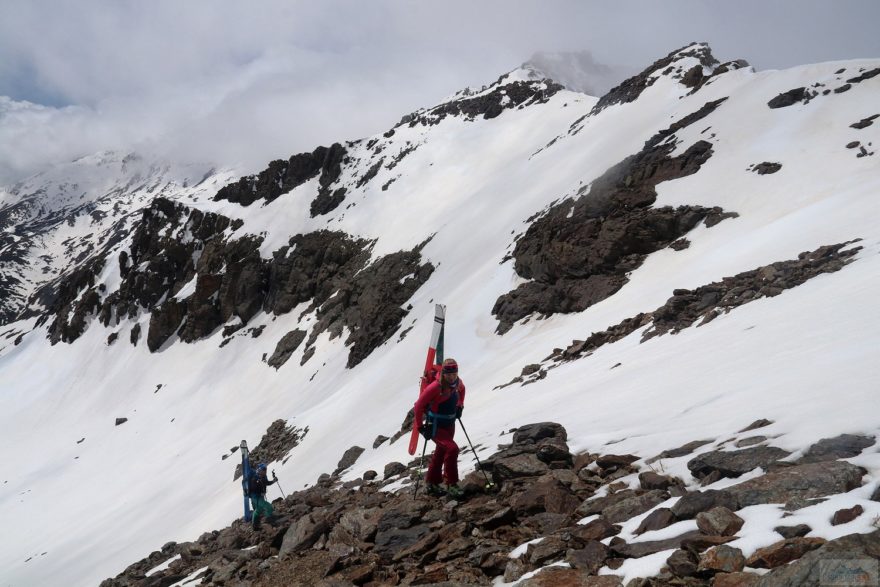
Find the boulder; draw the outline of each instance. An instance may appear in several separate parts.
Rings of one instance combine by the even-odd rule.
[[[357,446],[352,446],[344,453],[338,464],[334,474],[339,474],[353,465],[365,449]]]
[[[684,520],[694,518],[698,513],[706,511],[716,507],[723,506],[730,510],[738,510],[736,498],[725,490],[707,490],[700,492],[691,492],[686,494],[673,505],[671,509],[676,518],[680,520]]]
[[[691,551],[682,549],[678,549],[667,559],[666,564],[670,571],[677,577],[687,577],[696,576],[699,562],[699,557]]]
[[[522,454],[508,458],[503,458],[491,461],[494,471],[501,480],[510,479],[515,479],[525,477],[535,477],[545,474],[549,469],[548,465],[540,460],[535,454]]]
[[[648,531],[658,530],[669,526],[678,521],[670,508],[658,508],[649,514],[640,524],[634,533],[638,535]]]
[[[292,524],[285,534],[283,540],[280,550],[279,555],[284,555],[288,553],[299,553],[313,546],[324,533],[328,531],[330,527],[323,513],[318,511],[312,513],[301,517]]]
[[[798,559],[763,576],[755,583],[756,587],[816,587],[824,585],[844,585],[848,584],[875,585],[880,584],[877,561],[880,560],[880,531],[875,531],[869,534],[852,534],[828,542],[816,549],[808,552]]]
[[[622,587],[622,582],[620,578],[614,575],[592,576],[583,570],[558,567],[549,567],[541,569],[538,573],[527,579],[518,583],[518,587]]]
[[[755,587],[762,576],[752,573],[738,572],[732,573],[719,573],[714,576],[712,587]]]
[[[599,569],[603,566],[610,553],[608,547],[597,541],[589,541],[583,548],[574,550],[568,550],[565,559],[572,567],[585,570],[592,574],[597,574]]]
[[[800,524],[795,526],[778,526],[773,529],[775,531],[785,538],[803,537],[813,530],[811,527],[805,524]]]
[[[713,440],[698,440],[687,443],[679,448],[666,450],[646,461],[649,465],[662,459],[667,459],[676,458],[690,454],[695,450],[700,447],[713,442]]]
[[[614,553],[625,558],[639,558],[666,550],[681,548],[683,541],[692,538],[696,538],[700,536],[699,532],[694,530],[675,537],[662,540],[628,543],[621,541],[617,543],[612,541],[610,550]]]
[[[406,465],[398,462],[392,462],[385,465],[383,473],[383,479],[388,479],[394,476],[400,475],[407,470]]]
[[[782,468],[764,475],[735,485],[724,490],[733,500],[737,507],[725,506],[733,510],[753,505],[768,503],[785,503],[795,499],[808,499],[847,492],[860,486],[862,478],[866,471],[862,468],[843,461],[829,461]]]
[[[642,489],[649,490],[659,489],[660,490],[665,490],[674,485],[682,485],[679,480],[650,471],[648,472],[640,473],[638,478]]]
[[[700,558],[698,571],[724,572],[729,573],[742,571],[745,564],[745,557],[740,549],[731,547],[727,545],[720,545],[709,549]]]
[[[860,454],[862,450],[875,444],[876,440],[874,436],[866,436],[847,434],[843,434],[836,437],[822,439],[811,446],[804,454],[798,463],[810,463],[854,457]]]
[[[610,505],[602,510],[602,514],[610,523],[617,523],[625,521],[650,510],[669,498],[669,494],[661,490],[652,490],[640,495],[634,495]]]
[[[525,558],[532,566],[539,567],[551,562],[562,559],[565,555],[567,548],[566,542],[560,538],[555,536],[550,536],[535,544],[532,544],[527,547]]]
[[[305,339],[307,332],[299,329],[296,329],[284,335],[277,344],[274,352],[267,362],[268,365],[277,369],[281,367],[291,356]]]
[[[600,517],[584,525],[578,525],[569,531],[572,536],[584,542],[595,541],[599,541],[617,534],[621,531],[621,527],[610,523],[604,518]]]
[[[749,557],[746,563],[748,567],[772,569],[786,564],[801,557],[808,552],[822,546],[826,541],[821,538],[814,538],[797,537],[782,540],[766,547],[759,549]]]
[[[567,487],[556,479],[551,477],[545,477],[535,483],[529,485],[528,489],[514,499],[511,504],[517,514],[522,515],[533,513],[547,512],[561,514],[570,514],[578,505],[581,501]]]
[[[718,472],[723,477],[738,477],[758,467],[765,469],[771,464],[791,454],[787,451],[776,447],[768,446],[759,446],[736,451],[715,451],[702,454],[688,462],[687,467],[696,478],[703,478],[714,472]]]
[[[536,444],[541,440],[547,438],[556,438],[564,442],[567,441],[567,433],[564,427],[558,423],[550,422],[543,422],[525,425],[518,428],[514,431],[513,440],[513,445],[532,444]]]
[[[701,512],[696,515],[696,519],[697,525],[700,531],[708,535],[729,536],[735,535],[743,526],[744,520],[728,509],[724,507],[717,507],[705,512]]]
[[[640,459],[640,457],[628,454],[622,455],[616,455],[610,454],[608,455],[601,455],[595,460],[598,466],[604,469],[615,467],[622,467],[627,466]]]
[[[835,512],[830,523],[835,526],[847,523],[852,521],[859,517],[864,512],[864,508],[860,505],[856,505],[848,509],[842,509]]]

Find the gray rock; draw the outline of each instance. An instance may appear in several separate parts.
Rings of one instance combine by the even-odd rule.
[[[302,330],[296,329],[284,335],[277,344],[274,352],[267,362],[268,365],[277,369],[281,367],[291,356],[305,339],[307,333]]]
[[[875,444],[875,436],[865,436],[846,434],[838,436],[831,438],[823,439],[814,444],[810,447],[799,461],[801,463],[810,463],[854,457],[861,453],[863,449],[867,448]]]
[[[648,531],[658,530],[669,526],[678,521],[670,508],[658,508],[649,514],[641,523],[634,533],[638,535]]]
[[[801,524],[794,526],[778,526],[773,529],[784,538],[803,537],[813,530],[811,527],[805,524]]]
[[[520,426],[513,434],[513,445],[526,444],[536,444],[541,440],[547,438],[556,438],[564,442],[567,441],[567,433],[564,427],[557,423],[551,422],[542,422]]]
[[[713,442],[713,440],[696,440],[688,443],[680,447],[673,449],[663,451],[658,455],[646,461],[649,464],[664,459],[676,458],[690,454],[695,450],[700,447]]]
[[[643,494],[633,496],[607,507],[602,510],[602,514],[610,523],[619,523],[646,512],[669,498],[669,494],[661,490],[652,490]]]
[[[682,577],[690,577],[696,575],[699,562],[697,555],[687,550],[682,549],[678,549],[667,559],[666,564],[669,569],[675,576]]]
[[[738,477],[758,467],[766,469],[771,464],[791,454],[787,451],[776,447],[768,446],[759,446],[731,452],[723,451],[714,451],[700,455],[687,463],[687,467],[695,477],[702,478],[714,472],[718,472],[723,477]]]
[[[591,574],[597,574],[599,569],[603,566],[610,553],[609,548],[600,542],[594,541],[590,541],[581,549],[573,550],[569,550],[566,554],[565,560],[575,568],[587,570]]]
[[[392,477],[400,474],[406,471],[407,469],[406,465],[398,462],[392,462],[385,465],[383,473],[383,479],[388,479]]]
[[[534,477],[539,476],[550,470],[547,464],[539,460],[535,454],[521,454],[517,456],[495,460],[492,463],[495,472],[501,480],[525,477]]]
[[[338,474],[352,466],[356,462],[360,455],[364,452],[364,448],[356,446],[353,446],[347,450],[346,450],[339,462],[335,471],[334,474]]]
[[[676,537],[662,540],[631,543],[616,543],[612,542],[610,549],[613,553],[626,558],[639,558],[659,552],[682,547],[682,542],[691,538],[697,538],[701,536],[699,531],[694,530]]]
[[[877,561],[880,560],[880,530],[869,534],[853,534],[830,541],[819,548],[807,553],[797,560],[785,566],[775,569],[760,578],[756,585],[760,587],[822,587],[836,584],[845,585],[847,576],[858,577],[863,585],[875,585],[880,584]]]
[[[750,431],[768,426],[774,422],[766,419],[759,419],[749,425],[745,428],[739,431],[739,433]]]
[[[676,518],[680,520],[684,520],[694,518],[698,513],[710,510],[715,507],[723,506],[730,510],[738,510],[736,498],[725,490],[707,490],[700,492],[693,492],[685,494],[679,501],[675,503],[671,509]]]
[[[793,499],[807,499],[847,492],[861,485],[861,480],[866,471],[862,468],[843,461],[829,461],[795,466],[780,469],[727,488],[723,490],[730,495],[738,507],[728,508],[734,510],[753,505],[768,503],[785,503]]]
[[[301,552],[309,548],[316,543],[321,536],[330,529],[328,524],[322,512],[317,511],[301,517],[293,523],[284,536],[279,555]]]

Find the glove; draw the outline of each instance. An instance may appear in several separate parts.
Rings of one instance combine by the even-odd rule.
[[[272,476],[273,481],[277,481],[277,477],[273,469],[272,473],[273,477]]]
[[[427,440],[431,440],[432,436],[432,427],[427,426],[423,426],[419,428],[419,433]]]
[[[463,406],[458,406],[456,412],[456,419],[460,419],[462,415],[463,411]]]

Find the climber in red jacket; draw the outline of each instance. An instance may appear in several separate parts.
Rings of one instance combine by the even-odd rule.
[[[430,461],[426,477],[427,492],[432,495],[441,495],[445,492],[439,485],[444,479],[447,485],[446,493],[454,498],[460,497],[462,493],[457,484],[459,480],[457,461],[460,447],[454,442],[455,420],[462,416],[465,393],[465,385],[458,375],[458,365],[454,359],[449,358],[443,362],[440,377],[424,388],[415,404],[414,411],[416,422],[421,422],[420,431],[427,439],[434,440],[436,447]]]

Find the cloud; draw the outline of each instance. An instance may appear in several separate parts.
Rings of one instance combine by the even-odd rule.
[[[688,0],[661,3],[642,1],[618,2],[612,10],[606,2],[557,0],[407,2],[400,0],[323,0],[319,1],[268,0],[252,3],[230,0],[82,0],[74,3],[45,0],[2,0],[4,17],[0,23],[0,95],[9,97],[0,102],[0,183],[18,179],[51,164],[100,150],[140,149],[192,161],[209,161],[259,170],[266,161],[326,144],[384,131],[406,113],[434,103],[464,86],[488,83],[540,51],[590,51],[597,64],[640,69],[671,50],[695,40],[709,40],[719,59],[745,58],[758,67],[780,67],[820,60],[879,56],[880,40],[871,28],[878,20],[880,4],[851,0],[845,10],[814,0],[766,3],[750,0],[731,5]]]

